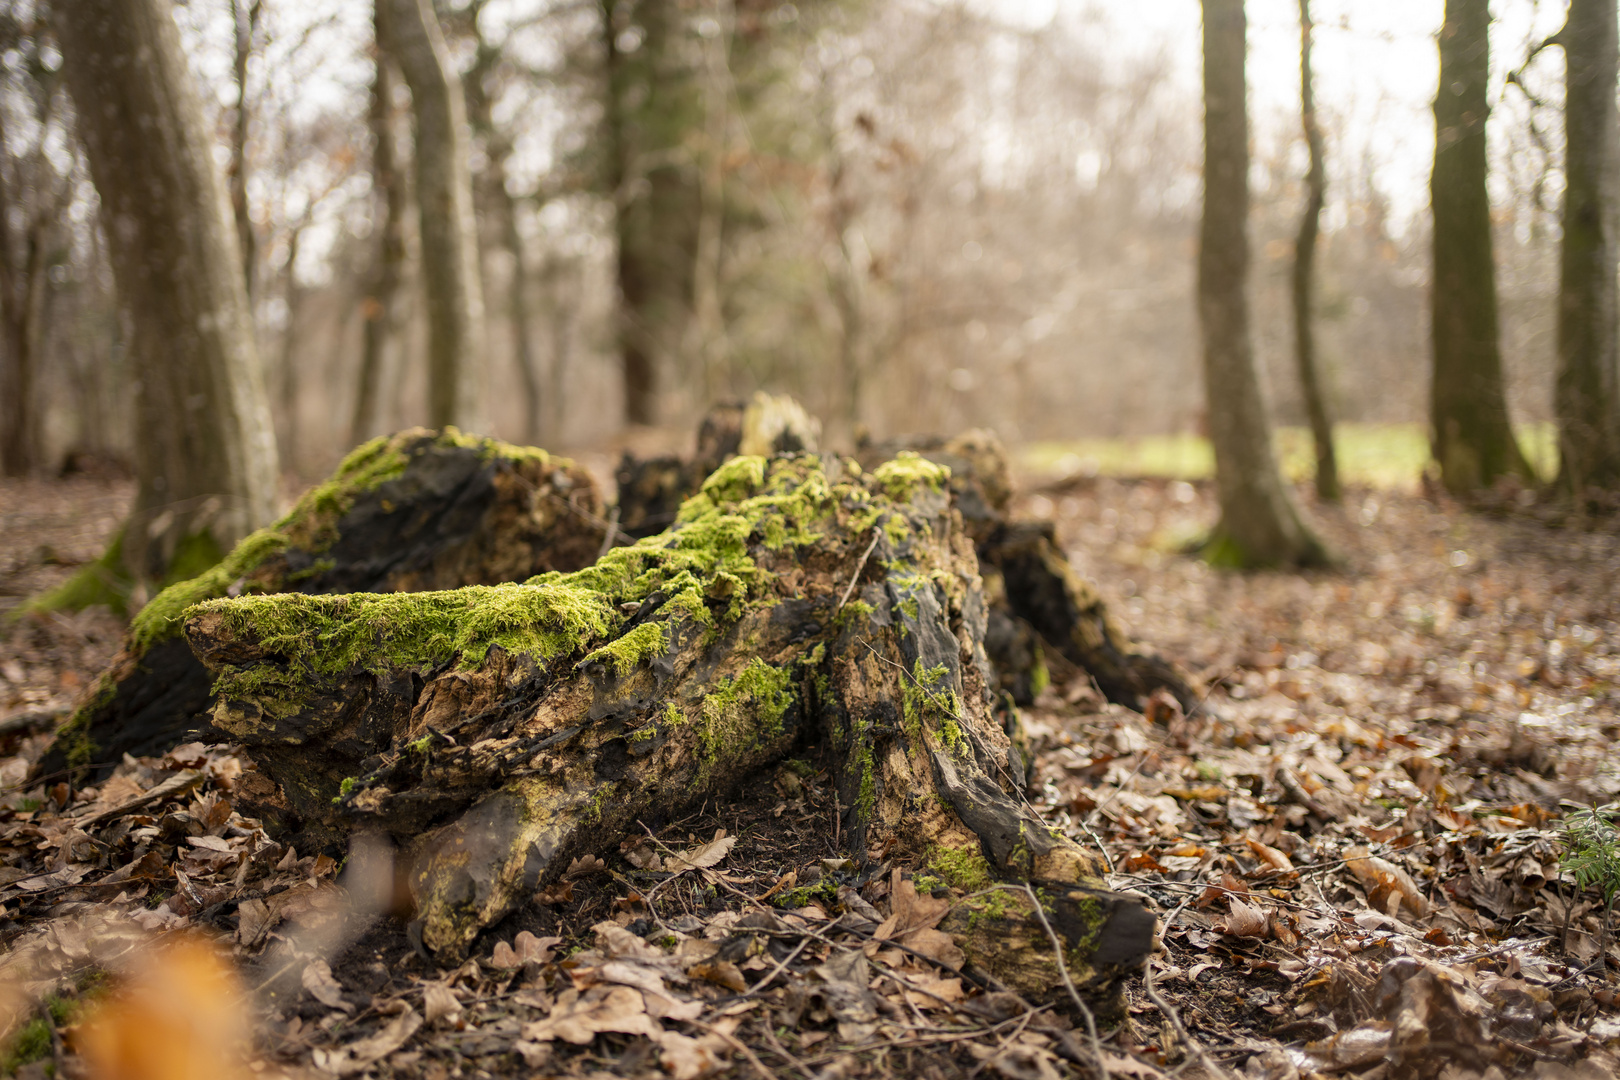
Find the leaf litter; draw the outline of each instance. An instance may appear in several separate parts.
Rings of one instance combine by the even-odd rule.
[[[451,972],[425,962],[350,865],[281,845],[231,803],[248,763],[231,747],[188,744],[161,758],[128,759],[102,784],[20,786],[48,740],[49,723],[4,724],[24,712],[61,718],[116,647],[116,624],[103,614],[26,619],[6,633],[0,670],[0,981],[7,1040],[54,1012],[48,1003],[133,983],[152,942],[204,937],[225,951],[246,988],[238,1007],[254,1028],[251,1075],[421,1077],[546,1075],[965,1076],[1447,1077],[1608,1076],[1620,1071],[1620,952],[1609,916],[1620,884],[1620,839],[1602,808],[1620,800],[1620,765],[1606,750],[1620,730],[1620,543],[1612,533],[1553,528],[1528,516],[1477,517],[1408,493],[1359,491],[1317,517],[1349,567],[1336,573],[1223,575],[1173,551],[1214,517],[1209,490],[1182,482],[1076,480],[1025,496],[1025,511],[1054,518],[1076,564],[1099,581],[1124,626],[1200,672],[1211,693],[1190,715],[1162,696],[1139,713],[1104,704],[1086,678],[1048,653],[1055,680],[1024,716],[1038,755],[1032,801],[1060,828],[1105,852],[1114,888],[1135,891],[1160,910],[1163,941],[1147,979],[1129,986],[1129,1021],[1093,1037],[1061,997],[1030,1003],[978,980],[939,923],[956,895],[877,854],[863,869],[837,849],[832,790],[816,749],[682,821],[645,823],[642,834],[576,860],[561,879],[487,935],[477,955]],[[72,1074],[97,1038],[89,1010],[45,1040],[46,1056]],[[52,572],[21,557],[6,572],[33,585]]]

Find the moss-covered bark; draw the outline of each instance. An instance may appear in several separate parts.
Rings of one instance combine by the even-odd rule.
[[[576,569],[590,563],[600,546],[602,500],[588,474],[568,460],[488,439],[414,429],[370,441],[351,453],[328,480],[308,491],[282,520],[245,538],[227,557],[164,590],[135,616],[123,650],[38,765],[37,775],[118,763],[124,753],[159,754],[208,721],[210,678],[181,635],[181,613],[195,603],[228,595],[418,591],[524,579],[540,571]]]
[[[209,601],[188,613],[187,638],[218,677],[215,723],[245,744],[277,792],[285,825],[329,837],[357,827],[387,830],[402,844],[423,944],[449,958],[576,856],[597,851],[643,817],[677,815],[781,756],[810,727],[833,747],[846,836],[859,856],[873,844],[954,865],[976,857],[997,877],[1039,880],[1108,896],[1090,855],[1040,822],[1020,799],[1024,763],[993,714],[993,677],[984,650],[985,606],[972,539],[952,506],[947,469],[911,453],[865,473],[854,461],[810,456],[734,458],[711,475],[668,532],[611,551],[590,568],[493,588],[392,596],[269,596]],[[1070,938],[1079,962],[1114,956],[1091,973],[1100,988],[1145,955],[1152,920],[1116,923],[1098,907],[1099,916]]]

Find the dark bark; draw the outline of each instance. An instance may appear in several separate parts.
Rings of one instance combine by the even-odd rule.
[[[122,542],[122,556],[138,582],[163,582],[175,560],[205,565],[274,517],[277,473],[275,447],[228,200],[212,158],[212,146],[167,0],[74,0],[53,7],[67,84],[76,105],[79,128],[97,191],[119,298],[133,324],[137,497]]]
[[[1329,561],[1326,551],[1302,519],[1280,475],[1271,440],[1271,428],[1253,356],[1246,287],[1249,265],[1247,228],[1249,148],[1246,100],[1246,19],[1242,0],[1203,0],[1204,113],[1204,201],[1198,261],[1198,304],[1203,340],[1203,371],[1221,517],[1205,551],[1212,563],[1241,567],[1318,565]]]
[[[372,161],[372,182],[381,203],[373,210],[380,215],[374,267],[362,307],[363,339],[356,398],[350,426],[350,441],[357,445],[371,435],[376,422],[384,353],[397,325],[397,306],[406,254],[404,233],[407,196],[404,177],[399,170],[393,91],[397,77],[389,50],[386,25],[388,0],[377,0],[374,6],[375,71],[370,100],[369,121],[373,142]]]
[[[829,748],[843,812],[841,834],[861,861],[870,848],[924,862],[975,864],[994,877],[1040,882],[1057,900],[1069,971],[1104,1012],[1118,1013],[1118,981],[1147,956],[1154,923],[1136,901],[1108,892],[1089,853],[1037,819],[1022,800],[1023,760],[993,712],[992,674],[983,649],[984,600],[972,546],[939,467],[913,455],[853,476],[833,457],[735,458],[708,479],[670,532],[613,551],[586,570],[502,588],[400,596],[270,597],[216,600],[190,610],[186,636],[219,678],[215,723],[246,745],[287,825],[335,837],[355,829],[382,830],[398,842],[416,915],[412,933],[444,962],[455,962],[479,934],[583,854],[603,850],[641,819],[674,818],[785,755],[803,737]],[[1052,963],[1026,992],[1052,993]],[[1027,944],[1031,929],[1007,918],[1007,936]],[[380,643],[366,627],[390,628]]]
[[[1503,379],[1487,177],[1486,143],[1489,65],[1488,31],[1490,19],[1487,0],[1447,0],[1439,38],[1440,74],[1434,105],[1436,148],[1431,184],[1433,232],[1431,431],[1432,451],[1446,489],[1460,496],[1478,492],[1504,476],[1534,479],[1511,430]]]
[[[484,305],[473,205],[466,112],[463,94],[430,0],[384,0],[389,4],[387,33],[412,94],[415,123],[415,169],[421,243],[421,271],[428,322],[429,422],[435,426],[475,426],[480,407],[479,382],[485,351]]]
[[[525,412],[524,439],[532,444],[540,439],[543,425],[544,399],[533,343],[534,321],[529,298],[530,285],[524,241],[519,228],[517,201],[507,188],[507,162],[513,150],[512,137],[494,125],[491,86],[503,56],[500,47],[483,36],[479,19],[486,0],[477,0],[467,8],[466,21],[471,30],[475,46],[474,63],[462,77],[471,134],[481,143],[485,165],[477,180],[477,192],[484,212],[493,220],[494,241],[505,249],[511,263],[506,297],[514,344],[514,363],[524,395]]]
[[[1334,503],[1341,497],[1332,430],[1319,375],[1312,315],[1315,259],[1321,212],[1324,204],[1326,184],[1322,134],[1315,107],[1311,54],[1313,27],[1308,0],[1299,0],[1301,36],[1302,123],[1310,159],[1306,180],[1307,200],[1297,236],[1292,281],[1292,301],[1296,343],[1296,362],[1315,453],[1315,486],[1318,497]]]
[[[417,429],[366,444],[274,527],[248,541],[218,570],[170,588],[137,616],[123,650],[89,702],[76,713],[34,771],[41,777],[69,770],[98,778],[122,760],[122,754],[160,754],[196,731],[208,732],[209,677],[180,635],[179,615],[186,605],[220,596],[278,592],[327,593],[418,591],[523,580],[538,573],[575,570],[592,562],[600,548],[602,500],[587,472],[566,460],[485,440],[453,439]]]
[[[232,0],[234,31],[233,78],[238,95],[232,123],[228,174],[230,195],[242,261],[245,289],[251,305],[254,296],[256,283],[257,239],[248,201],[246,152],[250,114],[248,106],[248,66],[253,53],[255,35],[263,10],[263,0]]]
[[[1615,97],[1620,55],[1615,4],[1602,0],[1571,0],[1565,27],[1557,37],[1566,52],[1567,74],[1565,104],[1566,144],[1558,328],[1558,368],[1554,400],[1559,429],[1560,487],[1579,503],[1585,500],[1587,489],[1620,487],[1620,351],[1617,347],[1617,229],[1620,219],[1615,202],[1620,133]]]
[[[681,55],[679,37],[685,18],[673,0],[601,0],[601,22],[604,63],[604,142],[607,185],[615,210],[618,345],[621,351],[627,422],[641,425],[657,422],[661,373],[673,366],[691,311],[700,192],[693,170],[682,161],[687,137],[702,124],[703,112],[692,71]],[[620,47],[620,34],[636,38],[633,52]]]
[[[4,416],[0,420],[0,473],[9,476],[25,476],[40,463],[40,430],[35,408],[34,383],[43,331],[48,272],[59,219],[71,198],[72,184],[64,177],[58,177],[44,153],[45,139],[41,135],[36,153],[0,166],[0,212],[7,219],[0,223],[0,318],[4,318],[5,366],[0,383],[0,400],[4,400]],[[49,126],[55,87],[48,88],[41,127]],[[31,204],[23,198],[25,169],[34,189]],[[0,123],[0,144],[6,137],[5,125]]]

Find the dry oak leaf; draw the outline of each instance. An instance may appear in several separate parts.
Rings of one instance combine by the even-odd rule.
[[[339,1076],[365,1071],[372,1063],[402,1047],[423,1024],[422,1016],[407,1006],[406,1010],[378,1032],[332,1051],[317,1049],[312,1053],[317,1067]]]
[[[1279,850],[1250,837],[1246,837],[1245,841],[1251,852],[1263,863],[1273,871],[1281,873],[1293,872],[1295,868],[1288,856]]]
[[[1381,858],[1372,855],[1366,846],[1358,845],[1345,849],[1344,856],[1347,866],[1352,871],[1368,894],[1369,903],[1375,909],[1393,916],[1400,906],[1404,906],[1416,917],[1422,917],[1430,913],[1430,904],[1405,870]]]
[[[1230,915],[1221,932],[1236,937],[1246,937],[1265,938],[1269,932],[1270,922],[1263,909],[1236,896],[1228,895]]]
[[[605,860],[591,855],[585,855],[572,860],[563,876],[564,880],[571,879],[605,871],[606,867]]]
[[[448,986],[442,983],[432,982],[424,985],[423,993],[425,1022],[431,1025],[443,1018],[453,1024],[462,1014],[462,1006]]]
[[[697,1039],[674,1032],[664,1031],[654,1037],[660,1049],[660,1066],[675,1080],[699,1080],[717,1071],[724,1064],[708,1043],[708,1039]]]
[[[529,963],[544,964],[551,959],[553,948],[563,940],[556,936],[537,937],[529,931],[522,931],[515,937],[512,946],[503,941],[497,941],[492,951],[490,966],[503,969],[517,968]]]
[[[656,1038],[662,1027],[647,1015],[642,994],[627,986],[601,984],[591,988],[582,995],[576,990],[563,990],[558,997],[550,1017],[524,1026],[521,1033],[523,1039],[532,1042],[542,1042],[559,1039],[579,1045],[589,1044],[601,1032],[636,1034]]]
[[[664,862],[664,869],[675,874],[688,870],[712,867],[725,858],[737,841],[736,837],[727,837],[725,828],[719,828],[710,842],[688,850],[668,856]]]
[[[321,959],[313,959],[305,967],[302,974],[302,985],[316,1000],[332,1008],[348,1013],[353,1012],[353,1005],[343,999],[341,987],[334,978],[327,962]]]

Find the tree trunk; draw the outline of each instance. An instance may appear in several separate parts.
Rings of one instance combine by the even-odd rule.
[[[462,78],[470,128],[481,143],[485,166],[478,179],[483,205],[495,221],[496,241],[505,249],[512,263],[507,285],[507,304],[514,343],[514,362],[524,394],[525,416],[524,439],[532,444],[540,440],[543,423],[544,401],[532,339],[533,324],[525,246],[519,226],[517,202],[507,188],[507,162],[513,150],[511,137],[496,129],[492,113],[493,104],[487,82],[493,78],[501,57],[500,49],[483,37],[479,17],[484,5],[482,0],[469,6],[467,13],[475,43],[475,60]]]
[[[1322,545],[1305,524],[1282,481],[1271,442],[1271,430],[1252,351],[1246,286],[1249,258],[1247,233],[1249,148],[1246,103],[1246,18],[1242,0],[1203,0],[1205,136],[1204,201],[1198,264],[1199,315],[1202,329],[1205,389],[1222,517],[1206,547],[1206,557],[1216,564],[1243,567],[1322,564],[1329,559]]]
[[[212,158],[212,146],[167,0],[75,0],[54,7],[68,87],[78,107],[79,127],[97,190],[118,291],[134,327],[137,496],[122,538],[122,557],[140,585],[176,574],[191,576],[274,516],[277,472],[275,446],[228,202]]]
[[[1331,426],[1318,373],[1312,315],[1314,268],[1320,216],[1325,200],[1325,173],[1322,134],[1315,107],[1311,56],[1313,27],[1308,0],[1299,0],[1301,39],[1302,121],[1308,149],[1307,200],[1297,236],[1292,284],[1292,299],[1296,338],[1296,358],[1304,402],[1312,435],[1316,461],[1315,486],[1319,499],[1335,503],[1341,497]]]
[[[1440,77],[1435,102],[1436,146],[1431,185],[1433,235],[1431,432],[1432,450],[1446,488],[1457,496],[1478,492],[1507,474],[1531,481],[1532,473],[1514,437],[1509,420],[1502,371],[1489,200],[1486,188],[1486,146],[1489,12],[1487,0],[1446,0],[1444,23],[1439,35]]]
[[[405,255],[405,218],[407,197],[404,180],[399,171],[393,96],[396,75],[389,49],[385,18],[389,0],[377,0],[373,7],[375,66],[370,105],[369,120],[373,141],[372,184],[381,197],[381,222],[373,272],[362,308],[364,322],[360,369],[349,440],[356,445],[368,438],[375,426],[384,353],[397,325],[397,307]]]
[[[238,96],[231,132],[229,177],[229,189],[242,260],[245,289],[251,306],[255,295],[257,243],[248,200],[246,151],[249,123],[247,74],[254,45],[254,36],[263,11],[263,0],[232,0],[232,13],[235,31],[233,77]]]
[[[568,460],[496,442],[414,429],[369,442],[353,452],[327,481],[309,491],[283,519],[242,542],[221,564],[197,578],[171,586],[136,616],[121,654],[36,767],[37,778],[69,772],[99,777],[118,763],[124,754],[161,754],[196,730],[208,730],[209,677],[180,635],[180,614],[191,604],[229,594],[423,591],[522,580],[542,572],[576,570],[592,562],[602,543],[602,499],[588,473]]]
[[[703,122],[702,102],[680,50],[684,18],[672,0],[601,0],[601,12],[605,66],[604,136],[608,161],[607,185],[615,206],[616,274],[618,291],[617,332],[622,359],[626,422],[650,425],[658,420],[661,372],[672,367],[692,310],[694,258],[701,195],[685,150],[687,136]],[[620,48],[620,34],[639,34],[634,51]]]
[[[0,384],[6,405],[0,436],[0,472],[7,476],[25,476],[40,462],[40,433],[34,398],[34,375],[39,351],[48,265],[47,253],[60,216],[71,193],[71,184],[59,180],[45,157],[43,135],[32,161],[33,206],[26,205],[21,197],[25,189],[22,175],[7,177],[4,168],[0,168],[0,212],[9,219],[0,223],[0,318],[4,318],[7,376]],[[11,217],[22,219],[21,236],[13,240]],[[0,145],[4,142],[6,127],[0,123]],[[40,125],[49,124],[49,108]]]
[[[479,382],[485,351],[484,306],[474,217],[465,103],[431,0],[386,0],[389,4],[388,32],[412,95],[415,120],[416,195],[420,216],[421,266],[429,328],[429,415],[432,426],[460,425],[474,428],[480,411]]]
[[[1559,425],[1560,485],[1577,503],[1584,501],[1588,487],[1612,488],[1620,484],[1620,352],[1617,348],[1617,209],[1615,204],[1620,131],[1615,98],[1620,49],[1615,6],[1606,0],[1571,0],[1565,27],[1559,35],[1567,57],[1565,188],[1563,207],[1555,409]]]
[[[735,458],[709,477],[670,532],[613,550],[588,569],[511,586],[411,595],[216,599],[190,610],[185,629],[195,651],[218,674],[215,723],[242,742],[278,794],[283,820],[317,836],[380,829],[400,843],[420,943],[453,963],[480,933],[566,869],[572,858],[601,850],[644,818],[672,819],[783,756],[803,736],[828,748],[843,812],[841,831],[860,860],[871,848],[987,878],[1040,881],[1058,895],[1070,974],[1095,997],[1116,1004],[1118,977],[1141,962],[1151,944],[1153,921],[1135,901],[1108,892],[1089,853],[1036,818],[1022,800],[1023,763],[992,711],[992,674],[983,648],[984,600],[971,542],[950,502],[946,470],[912,454],[854,476],[829,457]]]
[[[277,394],[279,405],[281,446],[285,448],[283,464],[294,476],[299,475],[297,451],[301,445],[298,406],[300,380],[297,365],[298,331],[305,291],[296,278],[296,263],[300,249],[302,232],[307,227],[309,219],[307,213],[304,219],[294,224],[288,235],[288,253],[284,276],[285,325],[283,329],[279,362],[277,369]]]

